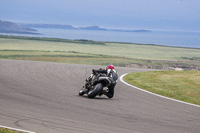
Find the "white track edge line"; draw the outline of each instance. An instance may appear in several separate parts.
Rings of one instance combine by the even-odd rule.
[[[17,131],[21,132],[30,133],[37,133],[35,132],[24,130],[18,129],[5,126],[0,125],[0,128],[4,128]]]
[[[123,77],[129,73],[126,73],[120,76],[120,81],[125,84],[138,90],[151,94],[162,98],[174,101],[185,104],[190,105],[197,107],[200,107],[200,105],[198,105],[190,103],[185,102],[171,98],[167,97],[154,93],[153,93],[149,91],[147,91],[143,89],[139,88],[128,83],[123,80]]]

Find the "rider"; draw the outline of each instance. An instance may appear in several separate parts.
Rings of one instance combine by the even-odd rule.
[[[92,70],[93,74],[100,73],[105,74],[110,78],[112,82],[111,83],[108,87],[108,90],[103,90],[101,94],[100,95],[104,94],[105,95],[110,98],[112,98],[114,95],[114,89],[117,82],[118,76],[117,72],[114,67],[114,65],[110,64],[106,67],[106,69]]]

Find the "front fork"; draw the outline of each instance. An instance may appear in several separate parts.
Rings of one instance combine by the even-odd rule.
[[[83,91],[84,89],[85,93],[87,93],[91,90],[88,88],[94,88],[94,85],[97,80],[98,79],[100,75],[96,74],[98,75],[91,74],[85,81],[87,82],[85,84],[82,88]]]

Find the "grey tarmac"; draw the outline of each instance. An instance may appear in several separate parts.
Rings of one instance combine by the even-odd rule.
[[[84,84],[85,79],[91,74],[92,69],[104,68],[106,66],[96,66],[73,64],[55,63],[31,61],[14,60],[0,59],[0,125],[37,132],[38,133],[200,133],[200,108],[157,97],[155,96],[130,87],[124,84],[119,79],[115,89],[115,95],[112,99],[108,99],[106,96],[98,97],[94,99],[89,99],[85,96],[82,97],[78,96],[78,92]],[[117,67],[116,69],[120,76],[125,73],[145,71],[151,71],[147,69],[129,68]]]

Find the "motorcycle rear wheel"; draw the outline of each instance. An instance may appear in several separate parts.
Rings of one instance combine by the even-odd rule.
[[[99,94],[101,91],[102,93],[103,88],[103,84],[102,83],[98,83],[94,88],[93,90],[89,91],[88,96],[88,98],[93,98]]]

